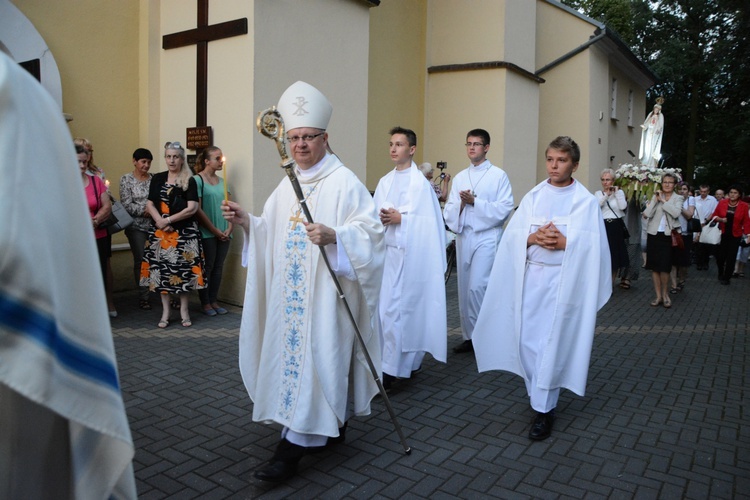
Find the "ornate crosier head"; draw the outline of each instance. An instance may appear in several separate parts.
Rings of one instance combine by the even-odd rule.
[[[284,121],[281,115],[277,110],[275,106],[259,113],[256,123],[256,125],[260,133],[276,142],[277,147],[281,160],[281,164],[282,168],[291,168],[294,164],[294,160],[290,158],[287,152]]]

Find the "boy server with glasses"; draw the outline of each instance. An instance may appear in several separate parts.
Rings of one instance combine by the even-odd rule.
[[[336,156],[328,153],[328,125],[332,112],[332,105],[321,92],[307,83],[297,82],[288,88],[281,97],[277,107],[284,121],[291,154],[297,165],[296,175],[315,223],[307,223],[289,179],[283,178],[266,203],[260,217],[246,213],[236,202],[223,203],[224,217],[244,230],[243,265],[247,266],[247,287],[240,333],[240,368],[244,383],[253,402],[253,420],[266,423],[274,422],[283,426],[280,442],[270,462],[255,471],[255,477],[265,481],[279,482],[293,476],[302,456],[343,441],[347,420],[354,415],[369,414],[371,400],[379,391],[358,344],[351,321],[340,304],[338,293],[320,252],[325,251],[338,279],[375,365],[380,366],[379,331],[377,321],[377,302],[381,284],[384,256],[383,227],[377,216],[372,197],[353,172],[346,168]]]
[[[470,165],[455,176],[448,200],[445,205],[444,214],[446,225],[456,233],[458,294],[463,343],[453,349],[455,353],[473,352],[472,334],[482,303],[498,245],[502,236],[503,226],[514,206],[511,185],[505,171],[491,164],[485,157],[490,148],[490,134],[484,129],[474,129],[468,132],[465,144]]]

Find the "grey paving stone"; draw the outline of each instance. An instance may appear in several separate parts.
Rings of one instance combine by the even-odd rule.
[[[237,342],[241,308],[229,306],[230,314],[213,318],[200,316],[197,296],[190,299],[194,326],[187,330],[174,323],[164,331],[156,328],[158,313],[138,310],[136,292],[122,292],[114,296],[120,315],[111,323],[122,388],[136,448],[134,465],[140,498],[389,498],[746,498],[750,487],[750,436],[746,405],[750,376],[750,301],[750,280],[733,280],[730,287],[720,287],[713,274],[691,271],[686,290],[674,297],[671,310],[648,307],[653,294],[650,276],[643,274],[627,292],[616,287],[611,300],[599,314],[586,397],[562,391],[552,438],[536,444],[526,438],[533,416],[522,380],[505,372],[477,373],[473,354],[449,355],[447,365],[427,358],[420,373],[396,387],[390,397],[413,453],[406,457],[382,401],[375,399],[371,416],[351,420],[345,444],[301,461],[299,474],[284,485],[271,485],[252,479],[252,471],[271,457],[279,437],[279,428],[252,422],[252,407],[239,374]],[[449,304],[448,348],[461,343],[454,276],[447,287]]]

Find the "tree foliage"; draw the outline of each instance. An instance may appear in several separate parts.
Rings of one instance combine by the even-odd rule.
[[[750,7],[747,0],[563,0],[566,4],[603,23],[617,31],[638,57],[650,66],[661,80],[647,92],[650,105],[659,95],[664,97],[665,130],[662,145],[665,166],[682,168],[687,179],[722,187],[732,182],[743,182],[747,188],[750,174],[742,162],[750,156],[750,63],[747,58],[750,48]]]

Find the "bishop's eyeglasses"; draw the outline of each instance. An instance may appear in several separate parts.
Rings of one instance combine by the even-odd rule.
[[[290,143],[294,144],[300,141],[300,140],[306,143],[310,142],[321,135],[325,134],[325,131],[315,134],[308,134],[300,136],[296,136],[288,137],[287,139]]]

